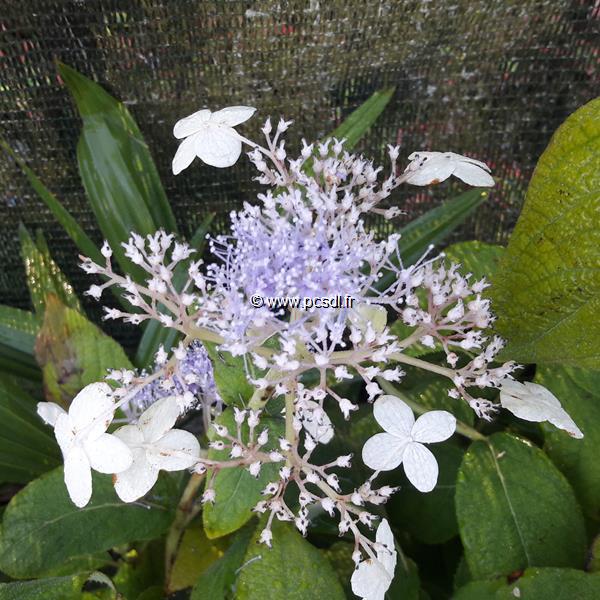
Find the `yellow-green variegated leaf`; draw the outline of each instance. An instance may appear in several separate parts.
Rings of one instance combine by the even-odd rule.
[[[600,367],[600,250],[600,98],[587,104],[571,115],[557,131],[539,161],[528,189],[524,207],[493,282],[492,293],[494,309],[498,315],[497,331],[509,341],[506,356],[521,362],[560,364],[593,368]]]

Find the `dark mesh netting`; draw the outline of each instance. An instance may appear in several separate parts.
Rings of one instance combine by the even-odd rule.
[[[242,132],[255,137],[266,115],[295,119],[287,145],[293,155],[302,136],[311,140],[332,130],[341,120],[379,88],[396,85],[395,98],[358,149],[384,161],[384,142],[402,143],[401,161],[413,150],[436,149],[469,154],[489,163],[498,182],[487,202],[457,233],[456,238],[504,242],[517,216],[532,168],[554,130],[569,113],[598,94],[598,4],[590,0],[409,0],[386,1],[346,0],[275,2],[164,0],[4,0],[0,8],[0,104],[3,137],[26,161],[96,241],[101,239],[79,180],[75,154],[80,122],[70,97],[57,76],[54,60],[59,59],[95,80],[128,105],[147,140],[183,233],[190,234],[206,211],[218,211],[217,227],[223,227],[229,210],[256,195],[249,162],[243,158],[231,169],[219,170],[196,163],[176,179],[169,170],[177,144],[170,131],[176,120],[200,108],[246,103],[259,108],[259,115],[243,126]],[[80,293],[88,283],[77,266],[75,247],[7,155],[2,155],[0,218],[0,302],[28,308],[29,304],[17,237],[18,221],[45,232],[55,258]],[[466,186],[446,182],[434,189],[405,187],[394,199],[413,218],[446,197],[455,195]],[[118,324],[117,337],[131,344],[130,334]],[[86,304],[90,315],[98,316],[98,305]]]

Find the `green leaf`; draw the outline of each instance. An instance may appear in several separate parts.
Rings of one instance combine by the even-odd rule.
[[[600,228],[597,221],[600,208],[600,99],[595,99],[571,115],[557,131],[539,160],[528,189],[524,206],[494,281],[492,291],[495,310],[498,316],[497,331],[509,341],[505,355],[521,362],[549,363],[592,368],[600,368],[600,321],[597,316],[600,309]]]
[[[180,336],[176,330],[168,328],[156,320],[148,320],[136,352],[135,363],[140,369],[150,366],[160,345],[167,351],[176,343]],[[197,251],[187,261],[183,261],[175,268],[172,281],[175,288],[180,292],[188,277],[188,269],[190,260],[198,260],[203,254],[206,241],[206,237],[215,214],[211,213],[205,217],[193,236],[189,246]]]
[[[2,425],[0,432],[0,482],[26,483],[60,464],[60,453],[50,429],[44,425],[36,412],[36,401],[25,392],[22,387],[6,377],[0,377],[0,421]]]
[[[335,138],[339,140],[345,139],[344,148],[350,151],[379,117],[393,96],[395,90],[394,86],[386,89],[374,92],[372,96],[346,118],[343,123],[334,130],[329,137]]]
[[[388,599],[417,600],[422,598],[420,592],[420,580],[417,566],[413,560],[403,554],[396,542],[396,548],[398,552],[398,558],[393,581],[386,595]]]
[[[19,231],[21,246],[21,251],[25,267],[27,282],[34,310],[41,315],[44,311],[46,296],[51,293],[59,297],[62,302],[73,309],[81,311],[81,305],[71,285],[49,254],[45,241],[42,236],[42,243],[35,243],[25,228],[21,224]]]
[[[59,63],[58,70],[75,101],[83,121],[83,126],[77,150],[80,174],[89,200],[101,230],[111,245],[116,259],[126,271],[142,276],[139,268],[133,269],[133,265],[125,257],[121,242],[127,241],[132,231],[144,236],[153,233],[160,228],[175,233],[177,229],[175,220],[150,153],[136,123],[125,106],[112,97],[100,86],[66,65]]]
[[[238,570],[241,566],[255,527],[249,524],[236,533],[231,544],[223,556],[202,573],[196,582],[191,593],[190,600],[223,600],[230,597],[230,592],[234,589],[238,574]]]
[[[600,573],[600,534],[598,534],[592,542],[590,549],[586,566],[586,570],[593,573]]]
[[[0,138],[0,144],[12,157],[21,169],[40,198],[48,207],[70,237],[82,253],[98,263],[103,264],[104,260],[99,250],[92,240],[91,240],[68,211],[64,207],[60,201],[48,190],[35,174],[25,163],[8,145],[5,141]]]
[[[26,354],[33,356],[33,352],[35,339],[40,327],[40,319],[32,312],[8,306],[0,305],[0,343]]]
[[[199,520],[186,528],[177,552],[170,576],[168,593],[172,593],[193,586],[197,579],[199,574],[205,571],[213,564],[223,556],[226,548],[226,543],[223,539],[215,540],[209,540],[206,535]]]
[[[600,455],[600,372],[554,366],[552,367],[538,367],[534,381],[546,387],[560,400],[563,407],[585,434],[582,439],[574,439],[565,432],[547,423],[543,424],[545,441],[544,448],[551,459],[571,483],[587,516],[600,521],[600,463],[597,459]]]
[[[444,250],[447,263],[453,262],[461,265],[460,272],[464,274],[471,273],[472,275],[471,281],[475,281],[485,277],[489,281],[496,271],[505,250],[502,246],[484,243],[477,241],[469,241],[453,244]]]
[[[86,579],[86,575],[76,575],[78,576],[59,577],[23,582],[4,583],[0,584],[0,598],[3,600],[79,600],[81,597],[81,589]]]
[[[316,598],[326,598],[330,600],[345,600],[345,594],[331,566],[323,554],[303,538],[291,524],[274,520],[272,529],[273,537],[273,545],[271,549],[258,543],[261,529],[260,523],[249,546],[239,577],[236,600],[263,600],[267,598],[284,598],[288,600],[312,600]]]
[[[46,395],[52,400],[66,406],[73,397],[86,385],[102,379],[110,368],[124,368],[131,369],[131,365],[121,346],[78,312],[63,305],[56,296],[50,295],[47,299],[43,325],[38,336],[35,347],[36,357],[43,371]]]
[[[212,362],[215,382],[220,395],[223,401],[228,405],[241,407],[246,406],[248,401],[252,396],[255,389],[248,381],[243,356],[234,356],[227,352],[222,352],[218,350],[215,344],[208,342],[203,343]]]
[[[68,496],[63,478],[63,468],[58,468],[32,482],[12,498],[5,512],[0,532],[0,569],[15,579],[40,576],[70,559],[84,556],[137,540],[152,539],[161,535],[171,524],[174,514],[175,496],[176,491],[168,477],[160,478],[150,495],[145,498],[145,503],[126,504],[117,499],[110,476],[94,475],[93,483],[94,493],[90,503],[81,510],[74,506]]]
[[[0,371],[26,379],[32,382],[37,382],[42,380],[42,374],[34,358],[30,355],[16,350],[5,344],[0,343]]]
[[[451,444],[437,444],[429,447],[438,462],[439,472],[438,481],[435,488],[432,492],[424,494],[415,489],[403,475],[402,480],[401,492],[394,494],[386,506],[389,519],[393,525],[412,534],[417,539],[427,544],[438,544],[446,542],[459,533],[455,515],[454,498],[457,474],[464,452],[459,448]]]
[[[514,600],[519,597],[528,600],[591,600],[600,597],[600,574],[588,574],[582,571],[571,569],[541,568],[532,568],[526,570],[523,575],[513,582],[508,583],[504,580],[471,582],[462,588],[453,596],[453,600]]]
[[[162,584],[164,579],[164,540],[157,539],[142,545],[140,549],[132,549],[126,555],[127,562],[123,563],[113,577],[113,581],[119,593],[126,599],[135,599],[152,585]]]
[[[16,308],[0,305],[0,371],[4,371],[13,375],[18,375],[30,379],[41,380],[41,373],[33,355],[33,351],[35,340],[40,324],[38,317],[34,313]]]
[[[413,264],[424,254],[430,245],[439,245],[460,225],[488,198],[488,192],[480,189],[472,189],[451,200],[445,202],[414,220],[399,230],[402,237],[399,242],[400,255],[405,266]],[[393,273],[388,273],[378,281],[375,287],[379,290],[387,288],[393,281],[394,277]]]
[[[263,464],[259,476],[255,479],[246,468],[239,467],[222,469],[216,476],[213,485],[216,495],[214,504],[206,504],[203,513],[203,522],[207,537],[212,539],[226,535],[240,529],[253,515],[252,510],[262,497],[261,492],[268,483],[276,479],[279,465],[273,463]],[[283,419],[263,416],[255,433],[255,437],[266,427],[269,431],[269,443],[264,447],[267,451],[278,447],[277,439],[283,435]],[[232,409],[227,409],[217,418],[217,423],[225,426],[232,434],[237,430]],[[227,460],[229,456],[229,449],[218,451],[210,448],[208,456],[213,460]],[[243,440],[247,441],[248,430],[245,422],[242,431]],[[211,439],[217,437],[212,427],[208,434]],[[207,476],[207,481],[211,481],[211,472]]]
[[[466,453],[458,475],[455,500],[458,521],[468,567],[474,578],[479,579],[507,575],[516,570],[532,566],[583,567],[585,536],[582,514],[571,487],[542,451],[529,443],[505,433],[497,433],[488,438],[488,442],[474,442]]]

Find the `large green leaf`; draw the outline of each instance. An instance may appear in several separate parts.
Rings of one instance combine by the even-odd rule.
[[[0,421],[2,425],[0,432],[0,482],[6,482],[25,483],[60,464],[60,453],[50,429],[44,425],[36,412],[36,401],[27,394],[20,385],[12,381],[7,377],[0,377]]]
[[[488,196],[488,192],[480,189],[472,189],[446,202],[422,215],[399,230],[402,237],[399,242],[400,255],[405,266],[416,262],[426,251],[430,245],[437,245],[443,242],[447,236],[466,220]],[[394,274],[388,273],[378,281],[375,287],[379,290],[383,290],[393,282]]]
[[[167,328],[156,320],[148,320],[136,351],[135,364],[140,368],[149,367],[160,345],[167,351],[174,345],[180,337],[180,333],[173,329]],[[190,260],[198,260],[203,254],[207,235],[214,217],[214,213],[210,213],[203,220],[194,234],[190,242],[190,247],[194,248],[196,252],[189,259],[178,264],[174,271],[172,282],[175,288],[180,292],[188,278],[188,271]]]
[[[55,295],[48,295],[43,325],[38,336],[35,347],[36,357],[43,370],[45,390],[48,398],[63,405],[68,405],[69,401],[85,386],[105,377],[108,369],[131,368],[131,365],[121,346],[78,312],[62,304]]]
[[[446,542],[458,533],[454,504],[454,498],[457,472],[464,453],[460,448],[451,444],[436,444],[429,447],[436,458],[439,468],[438,481],[435,488],[432,492],[424,494],[417,490],[402,475],[401,482],[401,491],[393,496],[387,504],[387,512],[391,523],[401,529],[412,533],[416,539],[428,544],[438,544]]]
[[[345,600],[345,595],[336,575],[323,553],[306,541],[291,524],[274,520],[272,529],[273,541],[271,549],[257,542],[261,531],[260,523],[246,553],[244,566],[241,570],[238,582],[236,600],[263,600],[267,598],[279,598],[289,600],[312,600],[318,598],[327,598],[327,600]]]
[[[81,305],[72,287],[60,269],[50,256],[46,243],[40,231],[37,245],[22,224],[19,230],[22,257],[24,262],[27,282],[33,306],[36,313],[43,314],[45,307],[45,301],[47,294],[55,294],[66,305],[81,312]]]
[[[565,432],[549,424],[543,424],[545,441],[544,448],[550,457],[571,483],[586,514],[596,520],[600,520],[600,428],[600,372],[571,368],[554,367],[537,367],[535,381],[550,389],[560,400],[565,409],[585,434],[582,439],[574,439]]]
[[[77,149],[80,174],[89,200],[101,230],[110,243],[118,263],[128,271],[141,276],[141,270],[136,268],[125,258],[121,242],[126,241],[133,231],[143,235],[153,233],[160,228],[176,233],[177,229],[175,220],[151,156],[137,125],[125,106],[112,97],[99,85],[64,64],[59,64],[58,69],[76,103],[84,123]]]
[[[272,463],[262,465],[259,476],[255,478],[244,468],[238,467],[224,469],[217,474],[214,483],[216,498],[214,504],[206,504],[203,513],[203,520],[206,534],[210,538],[217,538],[236,531],[246,523],[253,515],[252,510],[262,497],[261,492],[268,483],[276,479],[279,465]],[[270,417],[262,417],[256,435],[265,428],[269,428],[269,442],[265,448],[269,450],[279,446],[277,440],[283,433],[283,420]],[[224,425],[234,436],[237,429],[233,416],[233,411],[230,409],[223,412],[216,421],[220,424]],[[209,449],[209,458],[215,460],[227,460],[229,456],[229,450],[219,450]],[[243,424],[242,435],[246,441],[248,433],[247,425]],[[211,428],[210,438],[216,436]],[[211,478],[210,472],[207,477],[208,482]]]
[[[460,533],[469,570],[475,579],[507,575],[517,570],[532,566],[582,567],[584,559],[585,534],[581,510],[568,483],[543,452],[529,443],[505,433],[493,434],[487,442],[474,442],[465,456],[458,475],[455,500]]]
[[[7,306],[0,305],[0,370],[15,375],[19,375],[31,379],[41,379],[39,368],[33,356],[35,337],[39,331],[40,323],[38,316],[31,312]]]
[[[539,161],[528,189],[524,207],[494,281],[492,291],[495,310],[498,315],[497,329],[509,342],[506,355],[523,362],[553,363],[592,368],[600,367],[600,321],[598,317],[600,303],[600,98],[575,111],[557,131]]]
[[[223,600],[230,597],[230,593],[234,587],[239,573],[239,568],[242,566],[247,549],[254,530],[254,526],[250,524],[236,533],[231,544],[222,557],[201,573],[194,586],[189,600]]]
[[[393,96],[395,90],[394,86],[386,89],[374,92],[372,96],[353,112],[329,135],[339,140],[345,139],[344,148],[349,151],[361,138],[379,117]]]
[[[8,346],[26,354],[33,355],[35,339],[40,327],[40,319],[32,312],[8,306],[0,305],[0,343]]]
[[[255,388],[249,383],[245,368],[244,356],[234,356],[227,352],[218,351],[216,345],[206,341],[204,345],[210,358],[212,363],[215,382],[220,395],[225,404],[232,406],[244,407],[254,392]]]
[[[26,578],[39,576],[62,565],[67,560],[92,554],[136,540],[152,539],[162,534],[170,525],[174,516],[175,490],[168,477],[161,478],[150,494],[145,499],[145,503],[126,504],[117,499],[110,476],[94,475],[92,501],[85,507],[79,510],[69,499],[63,479],[63,468],[58,468],[32,482],[12,498],[5,512],[0,532],[0,570],[15,578]]]
[[[103,264],[103,258],[98,248],[82,229],[72,215],[67,211],[59,200],[50,192],[36,175],[25,163],[8,145],[4,140],[0,139],[0,145],[9,153],[25,174],[34,190],[36,191],[41,200],[45,203],[73,241],[82,253],[92,259],[99,264]]]
[[[75,575],[77,576],[59,577],[23,582],[4,583],[0,584],[0,598],[3,600],[79,600],[81,597],[81,590],[83,585],[87,578],[87,575]]]
[[[223,556],[227,546],[227,539],[208,540],[202,526],[200,518],[186,528],[177,551],[170,575],[167,592],[171,593],[191,587],[195,584],[199,574],[204,572]]]
[[[571,569],[541,568],[532,568],[526,570],[523,575],[513,582],[508,582],[503,579],[473,582],[460,589],[453,597],[454,600],[514,600],[519,597],[525,600],[592,600],[600,598],[600,574],[588,574],[582,571]]]

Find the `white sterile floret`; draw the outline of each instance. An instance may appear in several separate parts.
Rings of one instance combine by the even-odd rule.
[[[407,477],[412,484],[421,492],[428,492],[434,489],[438,475],[438,467],[435,457],[423,444],[445,441],[454,433],[456,426],[456,418],[447,411],[431,411],[422,415],[415,421],[412,411],[409,406],[396,396],[383,395],[373,404],[374,417],[386,432],[374,435],[364,445],[362,455],[364,463],[375,471],[386,471],[394,469],[402,463]]]
[[[500,386],[500,401],[502,406],[521,419],[534,422],[548,421],[559,429],[563,429],[571,436],[575,438],[582,438],[584,434],[562,407],[560,401],[548,389],[541,385],[529,382],[521,383],[512,379],[506,379]]]
[[[116,436],[130,447],[133,454],[133,462],[129,468],[115,477],[115,489],[119,497],[126,502],[131,502],[145,495],[155,484],[160,470],[177,471],[192,467],[198,459],[200,449],[198,441],[192,433],[172,428],[180,414],[176,396],[169,396],[156,402],[143,412],[137,424],[123,426],[115,432]]]
[[[234,106],[225,108],[215,112],[205,109],[198,111],[176,123],[173,130],[173,135],[179,139],[183,139],[173,160],[172,167],[173,173],[176,175],[189,166],[196,156],[209,165],[221,168],[229,167],[237,161],[241,153],[242,147],[242,141],[233,127],[246,121],[255,113],[255,108],[243,106]]]
[[[378,546],[375,559],[368,559],[359,563],[351,578],[352,592],[364,600],[384,600],[385,594],[392,582],[394,575],[397,559],[397,553],[395,549],[393,534],[387,520],[383,518],[377,530],[376,539]]]
[[[411,154],[407,159],[411,161],[405,170],[404,175],[406,183],[420,186],[438,183],[444,181],[453,175],[470,185],[490,187],[496,184],[491,176],[489,167],[483,162],[451,152],[431,152],[419,151]]]
[[[42,402],[38,404],[37,411],[44,421],[53,426],[55,435],[64,458],[64,478],[70,498],[76,506],[83,507],[89,502],[92,492],[92,482],[91,469],[108,474],[118,473],[127,469],[132,463],[132,454],[128,447],[120,440],[106,431],[113,418],[114,404],[110,386],[105,383],[93,383],[82,389],[72,401],[68,413],[55,403]]]

